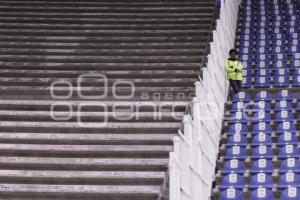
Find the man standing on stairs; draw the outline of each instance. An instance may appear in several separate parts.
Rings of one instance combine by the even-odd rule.
[[[241,62],[237,60],[237,56],[238,52],[234,49],[231,49],[229,52],[229,56],[230,56],[225,62],[225,66],[227,74],[227,77],[230,83],[230,87],[233,90],[234,94],[239,93],[241,89],[242,79],[242,69],[243,67]]]

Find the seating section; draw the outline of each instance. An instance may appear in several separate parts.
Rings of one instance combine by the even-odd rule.
[[[300,13],[300,2],[295,0],[243,0],[240,10],[236,44],[240,58],[243,63],[243,91],[235,95],[227,104],[222,138],[219,153],[215,183],[212,198],[216,200],[289,200],[300,199],[300,137],[299,133],[300,123],[300,88],[300,31],[299,27]]]
[[[240,13],[240,25],[237,39],[239,48],[240,55],[239,55],[244,67],[243,72],[244,77],[243,84],[243,88],[277,88],[300,87],[300,60],[299,13],[299,2],[292,0],[281,1],[279,0],[272,0],[250,1],[243,1]]]

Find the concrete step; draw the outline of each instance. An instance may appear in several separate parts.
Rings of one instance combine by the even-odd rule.
[[[92,74],[90,75],[100,74],[106,76],[110,78],[121,78],[134,79],[143,78],[145,79],[150,77],[161,78],[191,78],[189,79],[198,78],[199,70],[189,70],[191,69],[183,70],[177,70],[173,69],[171,75],[169,70],[145,70],[133,69],[127,70],[130,66],[129,64],[125,65],[127,69],[117,70],[84,70],[84,68],[79,69],[77,68],[83,64],[78,63],[71,64],[65,63],[63,64],[65,67],[74,68],[71,70],[64,70],[58,67],[62,64],[34,63],[24,63],[24,65],[18,62],[15,66],[12,62],[8,64],[6,69],[0,69],[0,76],[10,78],[8,77],[29,78],[78,78],[84,74]],[[24,70],[18,69],[11,69],[17,66],[29,66],[39,66],[43,67],[43,70],[32,70],[28,69]],[[96,67],[96,64],[87,63],[89,64],[84,64],[85,68]],[[152,64],[140,64],[140,66],[147,66],[152,67],[156,65]],[[192,64],[186,64],[187,68],[193,66]],[[59,68],[56,70],[51,68],[55,66]],[[194,65],[199,67],[197,63]],[[174,63],[171,65],[176,66]],[[3,64],[4,66],[7,64]]]
[[[49,48],[43,49],[21,48],[0,48],[0,55],[13,55],[44,56],[74,56],[72,55],[81,56],[99,56],[97,55],[106,56],[158,56],[162,55],[169,56],[182,56],[203,55],[204,51],[203,49],[149,49],[151,48],[145,49],[105,49],[102,47],[94,48],[90,49],[86,47],[85,49],[80,49],[76,50],[72,49],[55,49]]]
[[[40,121],[41,122],[50,122],[57,121],[57,119],[68,118],[61,121],[76,122],[80,119],[83,122],[101,122],[101,123],[105,121],[110,122],[133,122],[131,123],[140,122],[154,122],[158,123],[163,122],[181,122],[184,114],[183,112],[137,112],[137,113],[129,111],[125,111],[109,112],[105,111],[101,112],[75,112],[69,113],[71,112],[53,111],[20,111],[0,110],[0,121],[14,121],[19,122],[23,121],[30,122]]]
[[[180,62],[177,62],[170,59],[169,61],[153,60],[151,56],[147,59],[147,63],[140,55],[140,59],[136,58],[134,62],[122,63],[120,59],[117,63],[113,58],[110,60],[105,62],[100,60],[90,61],[86,60],[83,63],[82,60],[70,60],[66,63],[64,59],[62,59],[55,61],[48,61],[40,59],[40,61],[34,61],[24,58],[20,58],[24,61],[13,61],[11,57],[9,61],[1,62],[0,60],[0,72],[9,72],[10,70],[17,69],[16,73],[21,72],[18,70],[24,70],[25,74],[28,74],[27,70],[35,70],[36,73],[38,69],[39,70],[43,70],[44,73],[49,71],[58,70],[59,69],[61,76],[64,70],[68,70],[69,75],[72,71],[78,75],[92,73],[91,70],[95,74],[113,75],[117,74],[116,70],[120,71],[121,69],[123,74],[125,73],[129,75],[133,73],[157,75],[164,74],[168,74],[168,77],[173,76],[173,74],[183,78],[185,74],[193,75],[195,77],[199,76],[200,65],[198,62],[185,60],[180,60]],[[175,72],[170,75],[170,71]],[[181,73],[182,77],[177,75]],[[134,57],[128,57],[129,59]],[[97,58],[96,56],[93,58]]]
[[[21,170],[65,170],[88,171],[127,171],[166,171],[168,163],[168,158],[84,158],[78,157],[70,158],[66,157],[64,158],[54,157],[24,156],[15,157],[9,156],[10,157],[0,156],[0,169]]]
[[[182,124],[178,122],[167,122],[153,123],[138,122],[134,123],[118,122],[107,122],[103,121],[95,122],[56,122],[24,122],[8,121],[0,122],[0,130],[3,132],[24,132],[39,133],[43,132],[50,133],[108,133],[106,132],[113,133],[146,133],[144,134],[153,133],[177,133],[178,129]]]
[[[163,133],[158,133],[154,132],[150,134],[138,133],[133,134],[124,132],[124,133],[115,134],[105,133],[100,134],[76,133],[78,134],[72,133],[35,133],[13,132],[8,133],[6,132],[0,132],[0,143],[23,144],[57,144],[90,145],[151,145],[172,145],[173,139],[177,134],[170,134],[162,132]]]
[[[25,184],[29,181],[33,184],[74,185],[84,184],[87,185],[138,185],[142,186],[149,185],[158,185],[162,184],[165,177],[165,172],[149,172],[151,171],[143,172],[144,171],[139,172],[123,171],[125,172],[113,171],[53,171],[49,170],[45,171],[41,170],[0,170],[0,184],[6,183],[11,184]]]
[[[70,42],[29,42],[25,41],[13,42],[0,41],[1,48],[5,49],[14,48],[19,48],[21,49],[26,48],[34,50],[45,49],[54,49],[56,50],[63,49],[63,50],[72,48],[73,51],[81,49],[85,50],[86,49],[115,50],[125,50],[123,49],[129,50],[144,49],[148,50],[149,49],[162,50],[166,49],[171,50],[181,50],[183,49],[192,51],[194,50],[201,49],[205,47],[205,43],[199,42],[162,42],[158,43],[138,42],[131,41],[131,42],[110,43],[106,42],[94,42],[94,43],[82,41]]]
[[[50,111],[52,105],[57,105],[59,110],[62,111],[68,111],[64,105],[69,105],[67,106],[77,111],[81,105],[84,105],[84,111],[103,111],[103,105],[105,105],[108,111],[113,111],[115,105],[123,106],[129,108],[133,107],[132,110],[136,110],[144,112],[148,111],[152,112],[156,109],[162,112],[164,108],[167,112],[173,109],[173,110],[179,112],[179,111],[184,112],[186,108],[189,104],[189,102],[183,101],[175,101],[171,100],[167,101],[133,101],[121,100],[113,102],[114,101],[104,101],[98,102],[100,101],[86,100],[75,101],[69,100],[43,100],[39,101],[33,100],[4,100],[0,99],[0,109],[5,110],[11,110],[44,111]],[[58,105],[63,105],[59,107]]]
[[[67,36],[63,35],[57,36],[51,36],[27,35],[23,34],[21,35],[5,34],[0,31],[0,40],[10,42],[25,42],[23,41],[32,42],[56,42],[54,43],[61,42],[67,43],[74,42],[93,42],[97,43],[101,42],[108,43],[124,43],[135,42],[133,43],[142,42],[147,43],[170,42],[207,42],[208,37],[207,35],[203,36],[199,35],[200,34],[194,35],[187,34],[184,36],[180,35],[172,36],[166,36],[162,34],[154,35],[132,36],[128,35],[126,36],[122,35],[118,36],[105,36],[97,34],[96,36],[90,36],[86,35],[85,37],[81,36]]]
[[[27,198],[33,199],[50,198],[57,199],[55,198],[72,199],[83,199],[94,200],[98,199],[117,200],[137,200],[141,199],[148,200],[156,200],[160,191],[160,186],[141,186],[137,185],[131,186],[110,186],[88,185],[50,185],[42,184],[44,185],[36,184],[0,184],[0,195],[7,198],[16,198],[20,199]]]
[[[30,156],[53,157],[73,157],[96,158],[168,158],[169,152],[173,150],[173,146],[161,145],[65,145],[27,144],[0,144],[0,155],[5,156]]]
[[[177,78],[169,79],[150,79],[152,78],[144,79],[117,79],[111,78],[107,80],[107,86],[112,88],[114,84],[123,81],[132,83],[136,87],[142,87],[140,86],[149,87],[173,87],[171,86],[178,87],[192,87],[197,80],[197,78],[187,79],[175,79]],[[63,78],[59,79],[49,78],[20,78],[16,77],[7,78],[5,77],[0,77],[0,85],[3,86],[48,86],[55,82],[67,82],[75,88],[78,84],[79,78]],[[96,78],[86,79],[81,81],[80,84],[83,86],[90,86],[88,87],[104,85],[104,80],[100,80]]]
[[[132,18],[128,19],[124,18],[114,18],[104,17],[100,19],[87,16],[82,17],[78,18],[67,17],[61,18],[53,16],[46,16],[48,17],[39,16],[35,17],[31,16],[26,16],[22,17],[16,16],[4,16],[0,15],[1,22],[10,23],[36,23],[51,24],[55,25],[64,23],[70,25],[75,24],[75,25],[79,24],[86,25],[95,25],[122,24],[122,25],[126,24],[130,25],[134,24],[147,25],[147,24],[151,25],[162,24],[160,25],[167,24],[171,25],[173,24],[177,25],[190,24],[196,23],[200,25],[205,25],[210,24],[210,18],[206,17],[196,17],[192,18],[190,17],[170,18],[166,17],[162,18]]]
[[[181,63],[192,63],[201,62],[201,56],[160,56],[104,56],[95,56],[91,55],[87,56],[51,56],[23,55],[1,55],[0,58],[2,62],[38,62],[69,63],[126,63]]]

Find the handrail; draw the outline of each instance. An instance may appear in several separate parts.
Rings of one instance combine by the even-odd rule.
[[[169,167],[170,179],[170,200],[209,200],[213,181],[218,151],[218,147],[222,126],[223,115],[228,92],[227,89],[227,82],[223,62],[227,55],[227,51],[234,46],[235,33],[237,22],[237,18],[239,6],[241,0],[234,0],[226,1],[222,0],[220,11],[220,17],[216,22],[216,30],[212,32],[213,42],[210,42],[211,34],[208,39],[205,51],[210,50],[210,55],[203,57],[203,61],[201,70],[204,76],[195,83],[195,97],[186,110],[179,136],[174,138],[174,151],[170,153]],[[207,67],[203,67],[206,63]]]

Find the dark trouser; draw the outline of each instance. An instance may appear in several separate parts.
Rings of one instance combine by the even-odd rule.
[[[236,94],[239,93],[241,90],[242,81],[238,80],[229,80],[230,84],[230,86],[233,90],[235,95]]]

